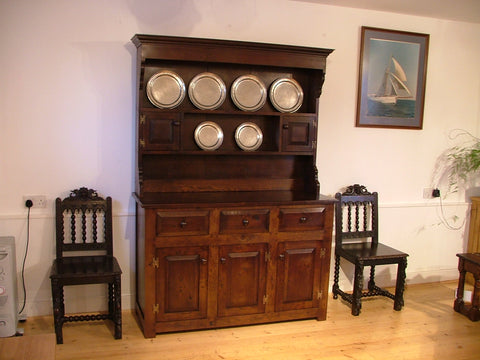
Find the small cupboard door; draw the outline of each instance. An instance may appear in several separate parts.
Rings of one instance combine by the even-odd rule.
[[[157,256],[158,268],[156,274],[156,321],[184,320],[206,318],[207,310],[207,291],[208,269],[208,247],[179,247],[177,248],[161,248],[157,249]]]
[[[291,152],[312,152],[316,147],[315,141],[316,139],[316,119],[314,114],[304,115],[297,114],[293,115],[286,115],[282,116],[282,151]]]
[[[320,276],[321,262],[325,258],[324,253],[325,250],[320,247],[320,242],[316,241],[303,241],[299,242],[283,242],[278,244],[276,299],[276,311],[294,310],[318,307],[320,298],[325,295],[320,291]]]
[[[268,244],[249,244],[247,245],[220,246],[219,251],[219,285],[217,311],[219,317],[241,315],[264,313],[265,309],[266,281],[266,265],[265,256]]]
[[[140,126],[141,130],[140,147],[146,150],[180,150],[180,142],[181,114],[161,112],[163,113],[144,113],[140,114]]]

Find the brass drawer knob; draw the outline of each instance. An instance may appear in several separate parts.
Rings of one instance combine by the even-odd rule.
[[[185,228],[187,225],[187,223],[185,219],[180,222],[180,226],[181,228]]]
[[[307,217],[303,216],[299,219],[300,223],[306,223],[307,221]]]
[[[245,227],[249,225],[249,220],[248,219],[244,219],[243,218],[242,223]]]

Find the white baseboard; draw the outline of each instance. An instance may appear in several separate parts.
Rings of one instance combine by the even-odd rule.
[[[430,270],[411,272],[407,272],[406,285],[413,284],[432,283],[445,281],[458,280],[459,273],[457,268],[452,269]],[[380,273],[375,276],[375,283],[381,287],[394,287],[396,282],[396,277],[392,277],[390,273]],[[339,282],[340,288],[345,291],[351,291],[353,288],[353,273],[351,278],[347,278],[341,271]],[[331,271],[329,292],[333,284],[333,267]],[[368,282],[368,271],[364,275],[364,287],[366,287]]]

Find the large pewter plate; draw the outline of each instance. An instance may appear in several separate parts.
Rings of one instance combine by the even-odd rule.
[[[256,124],[249,122],[245,122],[238,126],[235,132],[235,139],[238,146],[243,150],[248,151],[252,151],[257,150],[261,146],[263,139],[263,135],[261,130]]]
[[[164,70],[153,75],[149,80],[146,87],[147,96],[151,103],[155,106],[162,109],[171,109],[177,107],[183,100],[185,96],[186,90],[184,81],[179,75],[172,71]]]
[[[231,96],[233,101],[238,108],[245,111],[256,111],[262,108],[266,102],[267,92],[265,85],[259,78],[253,75],[242,75],[233,82],[231,89]]]
[[[211,110],[216,109],[222,105],[226,97],[226,86],[222,79],[216,74],[208,72],[204,72],[197,75],[193,78],[189,85],[188,92],[189,97],[192,102],[197,108],[205,110]]]
[[[196,128],[194,134],[194,138],[197,144],[201,149],[206,150],[216,150],[222,145],[224,136],[222,130],[220,126],[214,122],[207,121],[199,124]]]
[[[270,88],[269,94],[270,100],[273,106],[280,112],[289,113],[297,111],[301,107],[303,100],[303,91],[300,85],[296,80],[288,78],[280,78],[273,82]]]

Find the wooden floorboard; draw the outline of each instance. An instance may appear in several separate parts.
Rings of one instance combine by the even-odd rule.
[[[157,335],[155,339],[145,339],[130,310],[123,313],[123,340],[113,340],[113,327],[102,321],[90,323],[69,323],[64,326],[64,345],[55,345],[56,360],[69,359],[95,360],[118,359],[206,360],[215,359],[242,360],[273,359],[277,360],[340,359],[436,359],[480,359],[480,322],[473,322],[453,310],[454,293],[457,282],[409,285],[405,292],[405,308],[399,312],[393,311],[393,301],[386,298],[364,299],[361,316],[353,317],[347,304],[341,300],[333,300],[330,294],[327,321],[305,320],[280,323]],[[28,318],[24,325],[25,336],[54,332],[52,316]]]

